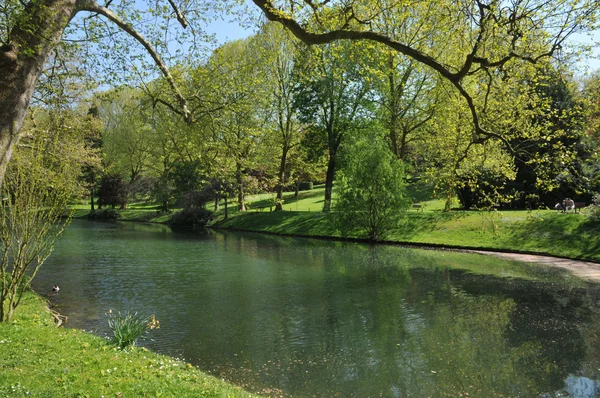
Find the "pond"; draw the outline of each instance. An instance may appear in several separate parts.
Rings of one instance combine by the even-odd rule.
[[[186,360],[205,371],[255,392],[273,396],[324,397],[384,397],[473,396],[580,397],[595,396],[600,389],[600,286],[577,279],[564,271],[550,267],[506,261],[482,255],[382,246],[215,231],[197,232],[175,232],[166,226],[131,223],[97,223],[75,220],[58,242],[55,251],[36,279],[33,287],[42,294],[58,283],[62,291],[52,299],[58,311],[68,316],[68,327],[90,330],[101,335],[109,333],[105,312],[134,310],[147,315],[155,314],[161,325],[144,344],[150,349]]]

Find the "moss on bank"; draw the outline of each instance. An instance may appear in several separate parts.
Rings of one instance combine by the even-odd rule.
[[[122,351],[107,343],[105,339],[80,330],[55,327],[44,300],[33,293],[27,293],[13,322],[9,324],[0,324],[0,396],[5,397],[101,397],[248,397],[253,396],[240,389],[207,375],[190,365],[178,360],[139,348],[129,351]]]

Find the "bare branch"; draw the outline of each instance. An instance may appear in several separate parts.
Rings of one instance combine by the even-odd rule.
[[[187,28],[188,24],[187,20],[184,15],[179,9],[173,0],[168,0],[169,3],[173,9],[176,15],[177,19],[184,29]]]

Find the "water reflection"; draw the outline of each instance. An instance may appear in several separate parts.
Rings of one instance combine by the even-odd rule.
[[[599,380],[600,328],[599,315],[600,289],[569,276],[565,271],[475,255],[365,245],[218,232],[198,234],[173,232],[166,227],[135,224],[99,224],[75,222],[58,244],[57,249],[37,281],[38,287],[61,284],[61,294],[54,299],[59,310],[69,315],[69,326],[108,332],[103,314],[108,310],[133,310],[156,314],[162,325],[147,345],[156,350],[184,358],[203,369],[255,391],[288,396],[424,397],[429,396],[534,396],[592,390],[579,387],[589,380]]]

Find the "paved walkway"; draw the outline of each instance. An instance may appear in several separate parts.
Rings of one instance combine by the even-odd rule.
[[[558,258],[549,256],[525,254],[511,253],[493,252],[473,250],[472,252],[489,255],[493,255],[499,257],[511,260],[541,264],[562,268],[567,270],[579,278],[595,282],[600,282],[600,264],[596,263],[569,259]]]

